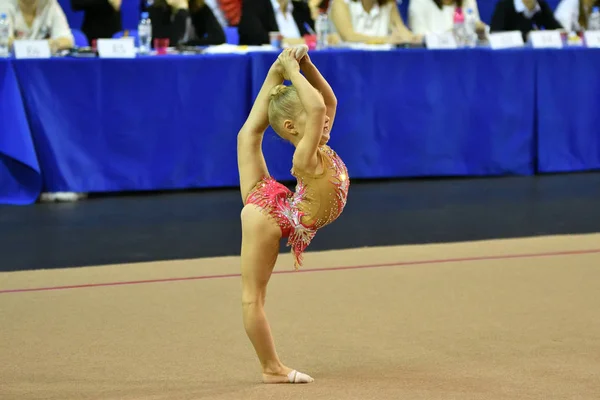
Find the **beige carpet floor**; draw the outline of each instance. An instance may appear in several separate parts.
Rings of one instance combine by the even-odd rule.
[[[307,253],[304,272],[293,273],[290,255],[282,255],[270,285],[266,306],[283,362],[313,376],[317,382],[309,385],[261,385],[258,363],[241,324],[239,258],[233,257],[9,273],[0,273],[0,400],[57,399],[237,399],[244,400],[289,399],[523,400],[530,399],[600,399],[600,234],[436,245],[372,248]]]

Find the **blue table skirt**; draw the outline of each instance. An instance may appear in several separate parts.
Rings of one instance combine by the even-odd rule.
[[[537,91],[538,143],[538,168],[540,172],[555,172],[576,171],[600,168],[600,49],[565,49],[561,51],[543,50],[536,55],[537,65],[536,81]]]
[[[22,60],[0,61],[0,203],[26,204],[35,200],[43,183],[46,191],[95,192],[237,186],[236,134],[244,122],[256,94],[276,53],[254,53],[247,55],[166,56],[132,60],[82,59]],[[311,57],[332,84],[340,103],[331,143],[347,163],[353,178],[525,174],[540,172],[571,171],[600,168],[600,118],[597,113],[600,89],[600,50],[587,49],[494,51],[480,49],[451,51],[404,50],[387,52],[338,50],[311,53]],[[269,132],[264,141],[264,150],[270,170],[277,179],[289,179],[293,147]]]
[[[42,170],[45,191],[101,192],[189,188],[237,185],[236,136],[247,115],[250,89],[249,58],[241,55],[152,57],[145,59],[85,59],[13,60],[28,111],[32,132]]]
[[[534,174],[534,52],[524,50],[496,51],[482,49],[471,51],[440,51],[412,50],[385,52],[330,51],[311,54],[312,59],[332,86],[338,98],[338,112],[330,143],[347,163],[351,176],[358,178],[377,178],[427,176],[523,174]],[[264,151],[271,173],[279,179],[288,179],[293,148],[269,132],[265,141]],[[252,58],[252,94],[257,95],[266,74],[276,55],[272,53],[253,53]]]
[[[40,168],[38,164],[28,123],[19,88],[11,62],[7,60],[0,59],[0,204],[29,204],[35,201],[38,197],[41,185]]]

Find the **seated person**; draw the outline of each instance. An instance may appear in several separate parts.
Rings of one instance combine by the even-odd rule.
[[[404,25],[395,0],[331,0],[329,14],[342,40],[346,42],[359,42],[373,44],[382,44],[389,43],[393,44],[421,42],[423,37],[415,35]]]
[[[261,45],[270,43],[269,32],[280,32],[283,37],[286,44],[293,45],[305,43],[303,36],[310,33],[310,30],[314,30],[314,21],[311,17],[310,10],[307,3],[303,1],[277,0],[243,0],[242,9],[242,13],[238,28],[241,45]]]
[[[12,44],[13,40],[48,40],[52,51],[55,52],[59,50],[68,49],[74,47],[74,39],[70,29],[65,15],[57,0],[3,0],[0,3],[0,13],[6,13],[11,27],[11,34],[9,38],[9,43]]]
[[[152,23],[152,28],[153,38],[169,39],[169,45],[174,47],[181,44],[193,46],[215,45],[225,43],[225,35],[223,29],[210,8],[205,4],[204,0],[169,0],[155,0],[152,4],[146,8]]]
[[[595,7],[600,6],[600,0],[562,0],[557,7],[554,15],[556,19],[563,27],[565,29],[570,32],[579,32],[587,30],[589,17],[594,6]]]
[[[530,31],[542,28],[549,30],[558,30],[563,29],[561,25],[555,18],[550,7],[545,0],[499,0],[496,6],[492,17],[491,28],[491,32],[510,31],[521,31],[524,40],[527,40]]]
[[[82,27],[81,29],[88,39],[90,43],[95,39],[104,38],[112,38],[114,34],[122,30],[121,12],[120,12],[122,0],[71,0],[71,6],[74,11],[83,11],[84,15]]]
[[[487,30],[486,25],[480,21],[479,11],[476,0],[411,0],[409,6],[409,25],[411,29],[415,34],[444,33],[452,30],[454,23],[454,15],[456,8],[462,8],[465,13],[468,9],[472,9],[478,21],[476,28],[478,34],[480,38],[484,38]]]

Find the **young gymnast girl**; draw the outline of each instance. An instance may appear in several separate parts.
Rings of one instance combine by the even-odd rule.
[[[311,61],[306,46],[285,49],[270,69],[247,120],[238,135],[238,161],[241,194],[244,205],[241,215],[242,232],[241,260],[243,317],[244,327],[261,363],[264,383],[310,383],[314,380],[308,375],[286,367],[278,357],[264,307],[267,286],[279,252],[280,239],[287,238],[295,260],[296,270],[301,266],[302,254],[320,228],[334,221],[345,207],[349,185],[349,178],[345,164],[327,144],[336,111],[337,101],[332,89]],[[263,134],[270,124],[278,135],[295,146],[291,172],[297,180],[296,191],[292,192],[270,177],[262,151]],[[292,82],[291,86],[283,85],[284,79]]]

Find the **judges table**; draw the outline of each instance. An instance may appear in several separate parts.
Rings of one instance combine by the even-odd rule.
[[[41,186],[40,169],[37,161],[31,134],[13,66],[9,60],[0,59],[0,204],[6,203],[11,204],[28,204],[35,200],[39,194]]]
[[[193,187],[232,185],[237,181],[236,158],[236,134],[247,116],[249,85],[249,58],[241,55],[215,55],[211,56],[167,56],[138,59],[81,59],[67,58],[40,60],[17,60],[13,62],[28,113],[31,132],[36,143],[37,156],[42,169],[45,191],[99,192],[178,189]]]
[[[236,138],[276,53],[262,52],[245,54],[147,57],[121,60],[61,58],[45,60],[0,60],[0,202],[21,204],[34,201],[43,185],[45,191],[101,192],[237,186]],[[600,80],[596,71],[600,50],[582,49],[546,50],[527,49],[494,51],[487,49],[441,51],[409,49],[392,51],[334,50],[310,53],[312,58],[335,89],[339,104],[331,144],[345,160],[353,178],[530,174],[540,171],[570,171],[600,167],[598,119]],[[263,144],[270,171],[278,179],[288,179],[292,147],[268,131]]]
[[[538,166],[539,172],[563,172],[587,170],[600,168],[600,49],[566,49],[562,50],[543,50],[536,53],[536,108],[538,123],[537,136]]]

